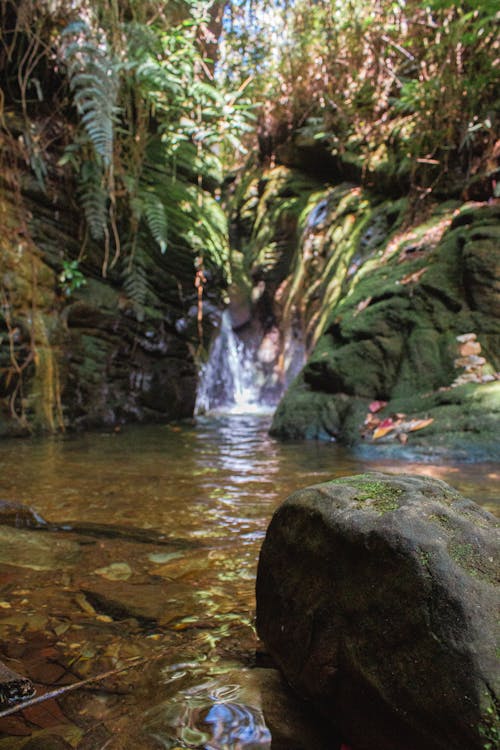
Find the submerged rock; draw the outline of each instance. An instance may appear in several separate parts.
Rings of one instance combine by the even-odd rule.
[[[49,524],[32,508],[23,504],[7,500],[0,499],[0,525],[14,526],[16,528],[24,528],[49,529]]]
[[[29,530],[0,526],[0,564],[30,569],[38,571],[68,568],[74,565],[80,555],[80,545],[76,542],[55,537],[51,535],[38,533],[34,534]]]
[[[294,689],[309,699],[326,718],[333,721],[358,750],[484,750],[498,741],[495,709],[500,689],[496,658],[499,596],[498,530],[495,518],[439,480],[418,476],[373,473],[335,480],[293,493],[275,514],[261,550],[257,579],[257,630]]]
[[[199,543],[191,540],[171,537],[162,532],[152,529],[147,529],[130,526],[89,522],[69,521],[50,522],[45,519],[35,510],[29,506],[8,500],[0,500],[0,526],[4,525],[22,529],[72,533],[84,537],[91,537],[107,539],[119,539],[124,541],[145,544],[170,546],[184,548],[198,547]]]

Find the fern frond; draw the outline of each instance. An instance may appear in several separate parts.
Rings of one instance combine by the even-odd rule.
[[[78,191],[80,203],[84,211],[85,216],[90,233],[93,239],[100,240],[104,237],[107,224],[107,192],[103,185],[103,172],[99,165],[93,161],[85,161],[82,165],[79,177],[79,187]]]
[[[148,227],[153,237],[157,243],[162,253],[165,253],[167,246],[168,223],[165,208],[159,197],[153,193],[143,193],[144,209],[144,213]]]
[[[146,304],[149,291],[149,285],[145,259],[143,251],[140,247],[136,247],[134,254],[127,257],[124,261],[122,269],[122,280],[123,290],[130,302],[137,320],[141,322],[144,318],[144,308]]]
[[[117,111],[118,78],[119,66],[105,44],[97,42],[92,31],[85,23],[72,23],[62,32],[62,56],[67,70],[74,103],[81,118],[82,123],[95,150],[100,155],[106,167],[111,164],[113,156],[113,134]]]

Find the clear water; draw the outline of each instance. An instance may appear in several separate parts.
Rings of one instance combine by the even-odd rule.
[[[195,423],[149,427],[128,427],[117,433],[96,433],[62,438],[0,442],[0,498],[27,504],[51,522],[92,523],[150,530],[150,541],[104,533],[27,531],[0,527],[0,659],[34,679],[40,692],[128,664],[134,656],[143,660],[134,668],[20,714],[0,720],[0,749],[20,747],[29,735],[58,735],[71,748],[205,748],[209,750],[271,748],[278,750],[336,750],[336,739],[320,734],[317,722],[294,702],[267,661],[254,632],[254,585],[259,549],[273,511],[292,490],[328,479],[371,469],[429,474],[443,479],[488,508],[498,512],[497,489],[500,467],[494,464],[446,465],[368,462],[335,445],[324,443],[280,444],[268,436],[269,416],[234,415],[198,418]]]

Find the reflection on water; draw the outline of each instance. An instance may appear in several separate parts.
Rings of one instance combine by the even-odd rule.
[[[287,702],[272,669],[255,668],[254,585],[259,548],[273,511],[290,492],[313,483],[366,470],[428,474],[443,479],[490,510],[497,510],[498,464],[434,465],[360,460],[341,447],[325,443],[280,444],[268,436],[269,417],[234,415],[199,419],[194,424],[123,428],[123,432],[90,434],[49,439],[0,442],[0,498],[28,504],[49,521],[82,523],[79,533],[31,531],[2,528],[5,539],[0,546],[0,658],[30,675],[40,691],[126,664],[131,657],[145,659],[141,668],[125,672],[94,690],[81,691],[60,701],[60,706],[38,714],[36,722],[17,717],[0,722],[0,749],[12,747],[12,737],[51,730],[75,747],[116,749],[193,748],[268,748],[272,731],[274,747],[320,750],[322,741]],[[163,536],[124,538],[109,528],[119,525],[159,531]],[[103,526],[94,533],[85,530],[84,521]],[[268,715],[285,715],[278,730]],[[339,746],[329,737],[324,748],[334,750]]]
[[[240,685],[227,685],[220,687],[214,682],[183,690],[171,700],[151,710],[146,717],[148,732],[168,750],[180,741],[188,746],[202,747],[208,750],[258,750],[268,750],[271,746],[271,733],[266,725],[263,713],[260,708],[237,702],[240,691]]]

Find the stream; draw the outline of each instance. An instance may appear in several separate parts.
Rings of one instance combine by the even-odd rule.
[[[0,720],[0,748],[74,748],[98,750],[175,748],[305,750],[335,750],[339,745],[284,687],[254,632],[254,586],[259,549],[273,511],[292,490],[329,479],[368,470],[404,471],[442,478],[489,509],[499,512],[495,497],[499,465],[426,465],[362,460],[333,443],[281,444],[268,436],[270,415],[220,414],[177,425],[127,426],[116,432],[0,442],[0,498],[28,505],[54,526],[49,530],[0,526],[0,660],[34,680],[38,693],[131,664],[130,659],[141,658],[133,668]],[[30,737],[45,738],[45,744],[26,745]]]

